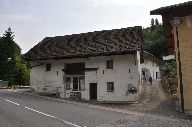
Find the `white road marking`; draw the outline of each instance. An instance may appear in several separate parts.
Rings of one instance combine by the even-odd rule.
[[[17,103],[9,100],[5,99],[5,101],[9,102],[18,106],[21,105]]]
[[[65,123],[71,125],[75,127],[82,127],[76,124],[74,124],[70,122],[69,122],[57,117],[44,113],[34,109],[27,107],[24,108],[27,109],[40,114],[45,116],[57,119],[64,122]]]
[[[42,115],[56,119],[61,121],[69,125],[71,125],[75,127],[82,127],[80,126],[71,122],[69,122],[63,119],[50,115],[39,111],[28,107],[24,107],[24,108],[32,111],[38,113]],[[4,100],[8,102],[16,105],[19,106],[20,104],[9,100],[7,99]],[[87,127],[85,126],[84,126],[83,127]]]

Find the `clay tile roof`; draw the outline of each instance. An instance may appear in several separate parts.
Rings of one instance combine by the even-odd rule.
[[[151,15],[162,15],[168,13],[174,13],[174,11],[178,11],[177,12],[185,10],[187,11],[191,11],[192,9],[192,1],[190,1],[182,3],[169,6],[162,7],[151,11],[150,12]],[[192,12],[188,12],[188,13],[192,13]]]
[[[40,59],[51,59],[49,58],[55,59],[74,58],[78,58],[94,56],[110,55],[123,54],[129,53],[134,51],[141,50],[142,44],[142,27],[138,26],[134,27],[131,27],[119,29],[109,30],[98,31],[85,33],[69,35],[52,37],[48,37],[44,38],[41,42],[36,45],[25,54],[24,53],[24,58],[27,59],[31,60]]]

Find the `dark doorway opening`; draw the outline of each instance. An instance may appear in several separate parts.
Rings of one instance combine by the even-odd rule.
[[[156,72],[156,79],[158,79],[158,72]]]
[[[90,100],[97,100],[97,83],[90,83]]]
[[[143,78],[145,79],[146,77],[145,71],[142,71]]]

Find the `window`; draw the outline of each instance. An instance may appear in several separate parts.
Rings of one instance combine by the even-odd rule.
[[[114,82],[107,82],[107,92],[114,92]]]
[[[79,77],[79,91],[85,91],[85,77],[83,76],[81,77]]]
[[[49,63],[47,64],[46,65],[46,71],[51,71],[51,64]]]
[[[85,63],[70,63],[72,64],[68,64],[64,65],[66,66],[66,75],[84,75],[85,73]]]
[[[66,90],[70,90],[71,88],[71,78],[70,77],[66,77]]]
[[[85,77],[83,76],[79,76],[81,77],[73,77],[73,90],[76,91],[85,91]]]
[[[113,60],[107,60],[106,63],[106,68],[109,69],[113,69]]]

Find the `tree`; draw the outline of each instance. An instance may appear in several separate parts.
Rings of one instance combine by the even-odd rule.
[[[0,38],[0,74],[0,78],[1,80],[5,80],[9,81],[9,85],[29,85],[26,83],[29,83],[29,76],[30,70],[27,66],[26,60],[25,62],[21,57],[21,49],[17,43],[15,43],[14,38],[14,32],[11,31],[11,28],[8,28],[8,29],[3,36],[3,37]]]
[[[176,68],[177,64],[176,66],[176,61],[172,60],[173,61],[162,61],[162,63],[160,65],[161,75],[164,77],[168,76],[169,77],[175,77],[177,74],[177,68],[176,70],[177,66]]]
[[[159,23],[158,19],[155,19],[155,25],[158,26],[159,24]]]
[[[1,64],[0,69],[0,77],[2,80],[6,80],[10,79],[12,75],[11,75],[15,68],[16,59],[19,55],[21,52],[21,50],[19,46],[15,43],[13,39],[14,39],[14,36],[12,30],[11,32],[11,28],[8,28],[8,29],[5,33],[3,37],[1,38],[0,45],[0,66]],[[11,59],[11,61],[8,60]]]
[[[14,34],[13,36],[14,32],[12,32],[10,26],[7,31],[5,31],[4,37],[8,38],[6,39],[14,40]]]
[[[150,53],[159,58],[161,58],[165,53],[165,47],[164,43],[165,39],[164,32],[162,24],[159,23],[157,19],[151,19],[151,26],[143,29],[144,37],[144,50],[145,50]]]
[[[176,62],[174,61],[166,62],[162,60],[162,55],[163,57],[166,53],[166,47],[164,43],[165,41],[165,37],[163,28],[162,23],[161,25],[157,19],[151,19],[151,26],[143,29],[144,37],[144,50],[152,54],[160,59],[159,63],[160,67],[161,75],[165,77],[168,76],[168,77],[172,77],[176,76],[177,72],[176,71]]]
[[[155,21],[152,17],[151,22],[150,26],[151,24],[150,30],[153,31],[154,31],[156,27],[155,25]]]
[[[152,17],[151,22],[150,26],[151,25],[152,28],[155,24],[154,23],[154,19]]]

